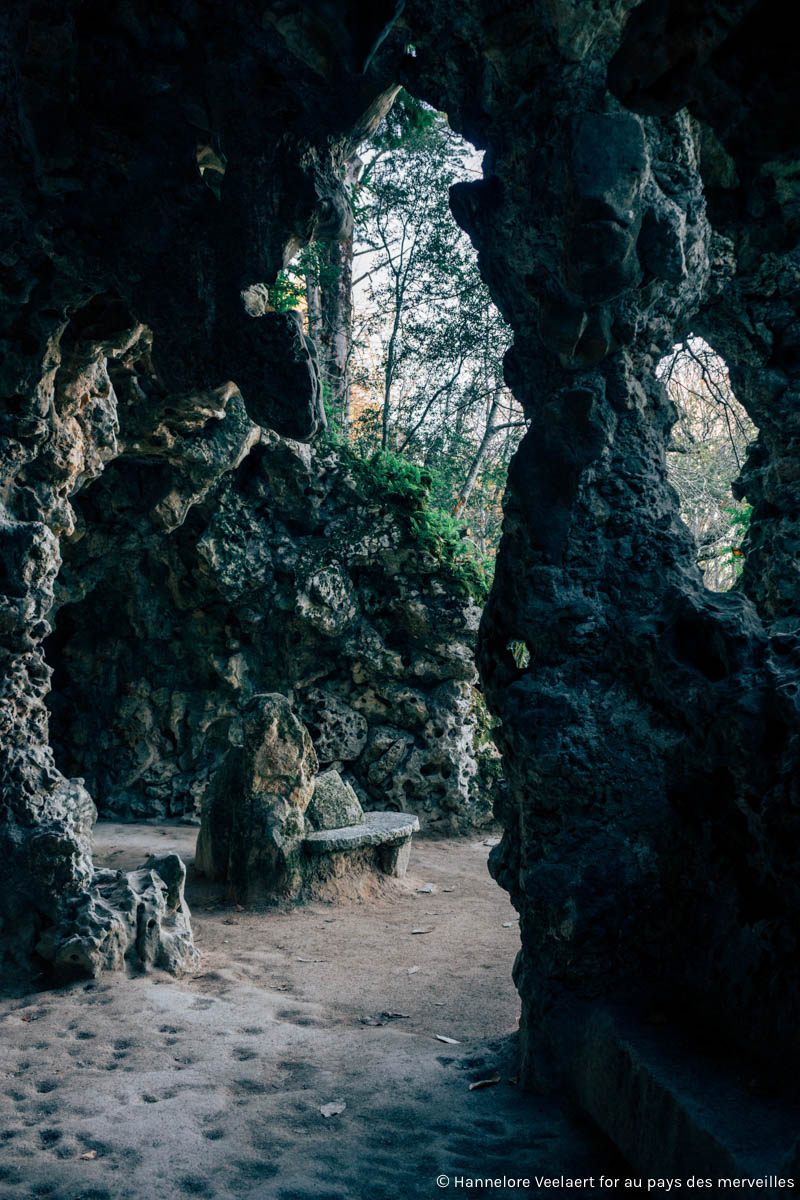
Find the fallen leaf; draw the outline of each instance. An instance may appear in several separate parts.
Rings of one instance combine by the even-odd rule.
[[[319,1110],[322,1115],[326,1119],[341,1113],[346,1109],[346,1103],[342,1101],[335,1101],[321,1106]]]
[[[297,956],[296,961],[304,963],[326,963],[330,962],[330,960],[318,958],[307,958]]]
[[[495,1072],[491,1077],[471,1083],[469,1086],[469,1090],[479,1090],[493,1086],[499,1083],[501,1078],[499,1073]]]
[[[433,1002],[435,1006],[445,1006],[446,1002],[440,1001],[437,1001]]]
[[[223,924],[231,926],[233,925],[237,925],[240,923],[236,920],[232,919],[224,919]]]
[[[503,922],[502,925],[504,928],[508,928],[513,927],[518,923],[514,921],[509,921],[507,922]]]
[[[417,889],[417,892],[421,894],[432,894],[437,892],[437,888],[436,884],[429,882]]]
[[[376,1027],[381,1027],[386,1024],[386,1021],[374,1016],[370,1017],[363,1017],[359,1018],[359,1022],[365,1026]]]
[[[386,1020],[403,1019],[410,1019],[410,1014],[397,1011],[383,1011],[380,1016]]]
[[[443,887],[441,892],[454,892],[456,889],[453,887]]]
[[[412,935],[428,934],[434,930],[431,928],[415,928],[410,931]]]
[[[444,1043],[454,1045],[461,1044],[459,1040],[443,1035],[439,1035],[435,1035],[436,1039]]]
[[[237,911],[244,911],[244,906],[240,904],[236,904],[235,907]]]
[[[97,1150],[90,1150],[80,1155],[80,1159],[83,1160],[88,1161],[96,1159],[98,1154]]]
[[[418,972],[421,968],[416,965],[407,969],[407,974],[411,975]]]

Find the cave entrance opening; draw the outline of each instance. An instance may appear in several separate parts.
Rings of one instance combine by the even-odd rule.
[[[681,518],[695,539],[698,563],[707,589],[721,593],[734,587],[740,576],[745,552],[743,547],[752,511],[739,480],[751,444],[756,441],[759,431],[733,392],[726,362],[703,338],[691,334],[662,359],[656,371],[665,384],[678,414],[667,449],[668,478],[678,493]]]
[[[502,786],[499,755],[491,739],[491,722],[475,681],[474,642],[500,530],[506,470],[525,423],[502,378],[509,335],[478,274],[474,248],[451,217],[447,189],[479,173],[478,155],[449,129],[445,118],[407,100],[401,128],[388,129],[353,174],[365,225],[352,241],[349,273],[341,262],[342,244],[319,241],[267,291],[271,309],[301,309],[319,348],[330,434],[308,448],[251,426],[237,393],[188,413],[146,388],[137,406],[120,405],[120,455],[75,500],[76,534],[65,539],[54,632],[45,646],[55,685],[50,700],[53,746],[60,769],[85,778],[98,806],[97,861],[102,866],[135,867],[155,848],[194,859],[197,813],[226,762],[242,746],[242,710],[255,693],[282,693],[310,732],[321,769],[339,771],[365,808],[411,809],[424,825],[404,884],[382,881],[333,918],[310,906],[292,916],[300,939],[305,916],[320,916],[319,939],[299,942],[283,969],[335,953],[347,977],[336,974],[330,1002],[351,987],[353,1009],[366,1002],[368,965],[385,955],[386,927],[398,941],[381,983],[386,1011],[411,1009],[423,980],[441,999],[418,997],[420,1012],[434,1003],[450,1014],[441,1036],[511,1031],[519,1008],[509,969],[519,942],[515,913],[486,870],[487,849],[498,840],[491,822],[493,792]],[[252,942],[266,932],[265,915],[190,870],[187,892],[200,945],[225,965],[234,954],[265,956]],[[343,276],[352,320],[344,371],[339,371]],[[158,436],[144,432],[146,404],[160,405],[150,421]],[[123,364],[138,386],[144,366]],[[342,886],[343,902],[359,897]]]
[[[476,249],[454,219],[464,189],[483,176],[482,153],[450,127],[446,116],[401,91],[377,131],[339,164],[353,215],[353,229],[331,240],[320,237],[299,253],[271,290],[274,306],[299,306],[318,354],[329,425],[327,440],[374,467],[377,483],[390,494],[406,490],[419,537],[428,538],[432,549],[455,556],[478,585],[489,582],[502,524],[502,502],[508,466],[525,429],[524,415],[504,381],[503,360],[512,336],[479,272]]]

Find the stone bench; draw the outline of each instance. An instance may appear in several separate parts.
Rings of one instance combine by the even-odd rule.
[[[387,874],[398,877],[405,875],[409,862],[412,834],[419,830],[419,821],[416,815],[395,811],[364,812],[359,823],[330,829],[321,829],[306,836],[303,845],[307,853],[315,856],[370,847],[378,850],[382,870]]]

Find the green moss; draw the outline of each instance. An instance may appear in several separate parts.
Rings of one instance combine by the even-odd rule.
[[[475,719],[475,731],[473,737],[473,745],[477,767],[477,772],[472,784],[472,792],[485,800],[490,811],[492,810],[504,777],[502,756],[495,742],[494,733],[497,722],[489,711],[482,693],[478,687],[472,687],[472,712]]]
[[[464,540],[462,525],[445,510],[430,506],[430,496],[435,483],[435,475],[406,459],[390,453],[379,453],[366,460],[347,446],[338,445],[337,452],[354,477],[359,491],[366,501],[379,503],[390,508],[399,518],[413,546],[430,554],[438,563],[441,575],[449,581],[458,595],[472,599],[482,605],[486,602],[492,578],[492,561],[476,552],[470,543]]]

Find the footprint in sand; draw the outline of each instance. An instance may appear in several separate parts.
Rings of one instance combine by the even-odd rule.
[[[248,1095],[264,1095],[268,1090],[266,1084],[255,1080],[245,1079],[234,1080],[229,1086],[232,1092]]]
[[[184,1176],[177,1181],[179,1189],[185,1194],[188,1195],[209,1196],[213,1195],[213,1191],[209,1183],[203,1178],[199,1176]]]
[[[278,1012],[277,1016],[279,1020],[286,1021],[298,1026],[306,1027],[318,1024],[316,1020],[301,1010],[286,1009]]]
[[[247,1047],[235,1047],[232,1052],[232,1057],[238,1061],[246,1061],[254,1059],[258,1057],[256,1052]]]
[[[144,1103],[151,1104],[157,1103],[161,1101],[173,1099],[177,1096],[177,1091],[170,1089],[158,1095],[147,1093],[143,1094],[141,1098]]]
[[[266,1160],[246,1160],[233,1164],[238,1173],[237,1185],[251,1182],[262,1181],[275,1178],[280,1172],[280,1168],[276,1163]]]

